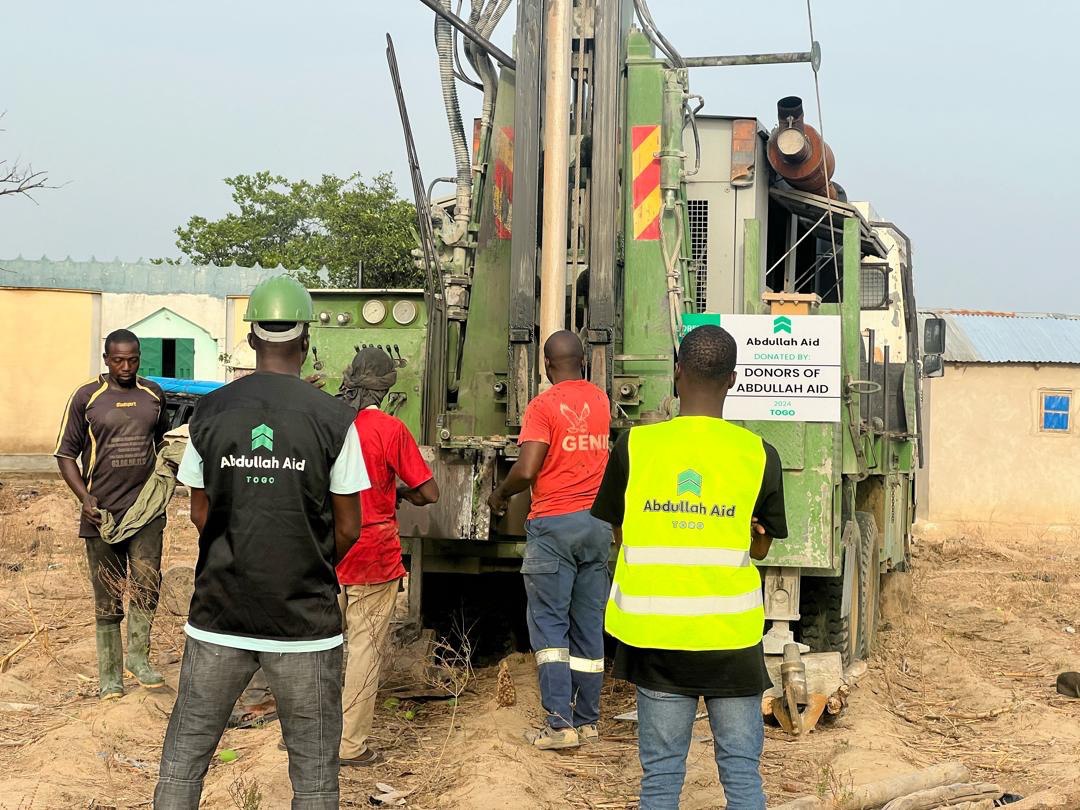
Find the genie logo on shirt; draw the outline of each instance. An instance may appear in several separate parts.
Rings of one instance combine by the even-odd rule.
[[[609,438],[607,434],[597,435],[588,435],[588,419],[592,411],[588,403],[584,404],[580,413],[565,403],[560,403],[560,413],[567,421],[567,434],[563,439],[561,445],[562,449],[567,452],[608,450]]]

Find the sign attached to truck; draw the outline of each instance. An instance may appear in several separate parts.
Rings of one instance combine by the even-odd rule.
[[[699,314],[683,314],[683,333],[703,324],[720,325],[734,337],[738,348],[736,383],[727,396],[724,413],[726,419],[736,420],[823,422],[841,422],[841,320],[839,316],[812,315],[808,316],[726,314]]]

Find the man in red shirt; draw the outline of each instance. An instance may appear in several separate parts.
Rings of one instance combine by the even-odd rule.
[[[337,566],[338,581],[342,588],[340,598],[347,637],[348,653],[342,701],[344,713],[340,755],[341,765],[371,765],[381,758],[366,742],[371,730],[381,665],[400,582],[406,571],[402,562],[396,507],[402,497],[419,506],[436,503],[439,497],[438,487],[405,423],[379,409],[397,376],[393,360],[382,349],[370,347],[360,350],[343,380],[339,395],[359,410],[355,422],[372,487],[360,493],[362,525],[359,539]]]
[[[611,407],[605,392],[584,379],[584,350],[578,337],[568,330],[554,333],[544,344],[545,373],[553,386],[532,400],[526,408],[518,441],[521,448],[518,460],[488,500],[494,513],[504,513],[509,497],[532,486],[531,510],[526,524],[527,540],[522,567],[528,601],[527,614],[531,642],[537,662],[542,703],[548,715],[544,729],[529,735],[530,742],[540,750],[570,748],[598,737],[599,703],[604,669],[603,614],[610,586],[608,564],[612,535],[610,525],[589,514],[607,465]]]

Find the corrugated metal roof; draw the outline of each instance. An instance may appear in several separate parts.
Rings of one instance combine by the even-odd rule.
[[[88,290],[111,293],[141,293],[154,294],[191,293],[222,297],[230,295],[247,295],[261,280],[290,271],[280,266],[275,268],[204,265],[157,265],[142,261],[124,263],[118,259],[111,262],[62,260],[52,261],[44,257],[39,260],[19,258],[0,261],[0,287],[26,287]],[[326,272],[324,267],[321,273],[325,278]]]
[[[944,358],[945,362],[968,363],[1017,363],[1080,364],[1080,316],[1048,313],[1028,313],[963,310],[935,310],[921,314],[942,316],[946,323],[946,344]]]

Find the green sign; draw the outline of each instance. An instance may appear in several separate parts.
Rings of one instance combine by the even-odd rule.
[[[699,326],[706,325],[721,326],[721,315],[714,313],[686,313],[682,315],[682,327],[680,339],[684,337],[693,329]]]

